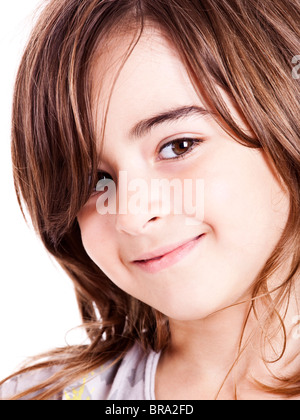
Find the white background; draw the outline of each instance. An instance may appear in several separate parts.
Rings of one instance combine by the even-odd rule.
[[[0,51],[1,55],[0,76],[0,185],[1,189],[0,208],[1,259],[0,276],[0,380],[12,373],[25,358],[56,347],[66,345],[65,336],[68,331],[80,324],[80,320],[72,282],[58,265],[50,257],[45,250],[33,230],[27,226],[21,214],[15,196],[12,177],[10,151],[10,125],[13,85],[20,58],[35,18],[34,10],[44,1],[30,0],[11,0],[7,2],[2,1],[0,7]],[[83,333],[73,332],[66,337],[69,344],[83,340]]]

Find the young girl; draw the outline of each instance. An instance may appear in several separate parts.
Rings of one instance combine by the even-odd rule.
[[[90,340],[89,344],[58,349],[40,357],[1,384],[1,399],[300,399],[299,315],[300,93],[295,57],[300,53],[300,2],[284,0],[49,0],[32,34],[19,69],[15,90],[13,112],[12,151],[16,191],[21,205],[25,204],[44,245],[68,273],[74,283],[83,322]],[[162,193],[161,180],[170,188]]]

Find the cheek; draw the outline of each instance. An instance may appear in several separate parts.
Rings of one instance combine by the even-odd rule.
[[[82,242],[85,249],[90,258],[101,268],[102,263],[115,253],[112,246],[113,242],[111,239],[112,237],[112,232],[111,225],[107,217],[99,215],[96,210],[96,200],[91,199],[89,203],[85,205],[78,215],[77,218],[81,233]]]
[[[252,256],[266,258],[272,252],[280,238],[283,229],[287,221],[289,205],[287,197],[282,191],[265,162],[261,154],[247,149],[240,149],[240,156],[234,156],[232,163],[228,160],[219,172],[212,173],[206,179],[205,202],[205,221],[212,226],[216,238],[228,247],[233,246]]]
[[[91,206],[87,205],[78,215],[77,218],[81,232],[82,242],[86,252],[91,259],[100,269],[114,284],[127,293],[133,296],[136,296],[137,289],[133,281],[126,268],[124,267],[121,256],[119,252],[119,243],[115,231],[116,218],[111,215],[106,216],[100,215],[95,210],[95,206]]]

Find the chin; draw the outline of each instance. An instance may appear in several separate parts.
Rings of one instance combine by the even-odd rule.
[[[223,288],[219,287],[219,294],[212,288],[210,291],[206,290],[199,291],[190,295],[182,293],[180,296],[170,293],[169,294],[167,302],[162,302],[155,308],[171,319],[178,321],[196,321],[205,319],[227,308],[235,306],[238,302],[244,302],[247,298],[243,292],[237,294],[231,293],[224,293],[224,285],[222,294],[221,292]]]
[[[163,308],[157,308],[158,310],[170,319],[177,321],[185,322],[189,322],[196,321],[204,319],[217,312],[225,308],[227,305],[208,304],[208,302],[199,302],[199,304],[195,306],[187,303],[183,305],[177,304],[170,306],[170,301],[169,304],[164,306]]]

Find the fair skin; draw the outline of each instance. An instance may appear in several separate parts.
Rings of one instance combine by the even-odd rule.
[[[192,111],[177,119],[164,119],[133,138],[132,129],[140,122],[174,110],[200,107],[205,108],[196,94],[183,66],[171,45],[155,31],[147,30],[124,65],[115,83],[109,105],[103,141],[99,169],[108,174],[118,186],[118,173],[126,170],[128,181],[143,178],[150,185],[151,179],[203,179],[205,187],[203,220],[199,220],[197,215],[166,213],[161,211],[138,214],[113,214],[99,215],[95,206],[100,194],[94,193],[78,215],[84,246],[89,256],[114,283],[124,291],[167,315],[170,321],[172,340],[171,346],[160,358],[156,378],[156,398],[183,399],[187,398],[210,399],[215,397],[237,355],[238,344],[249,303],[243,303],[222,311],[225,308],[250,298],[253,282],[277,243],[287,220],[289,205],[288,197],[261,151],[242,146],[221,128],[211,115]],[[104,72],[108,62],[118,63],[127,46],[125,40],[95,61],[93,69],[95,121],[101,122],[110,93],[113,71]],[[243,356],[243,362],[232,372],[218,397],[228,399],[234,398],[235,383],[239,382],[240,397],[252,396],[256,398],[258,394],[250,387],[247,373],[265,380],[267,373],[257,359],[257,349],[253,345]],[[152,272],[135,263],[142,254],[196,239],[191,249],[170,266]],[[181,159],[175,159],[178,148],[169,146],[170,141],[186,139]],[[224,98],[234,117],[243,129],[248,130],[225,94]],[[251,335],[252,318],[245,336]],[[186,223],[187,217],[196,223]]]

